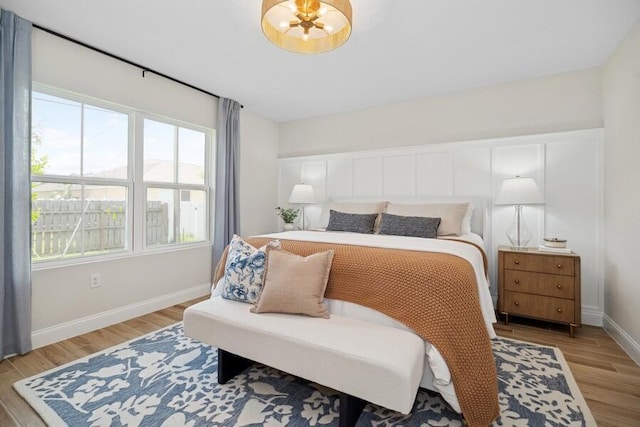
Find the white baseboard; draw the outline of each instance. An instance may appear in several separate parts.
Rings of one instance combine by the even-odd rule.
[[[629,335],[616,323],[609,317],[605,313],[603,316],[603,327],[608,334],[617,342],[638,365],[640,365],[640,344],[637,342]]]
[[[582,306],[581,316],[581,320],[583,324],[594,326],[603,327],[603,312],[596,307],[586,306]]]
[[[32,345],[34,349],[67,339],[140,316],[177,304],[207,295],[211,289],[211,284],[204,284],[190,288],[103,312],[97,314],[37,330],[32,332]]]

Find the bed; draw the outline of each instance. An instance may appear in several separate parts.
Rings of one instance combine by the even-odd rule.
[[[463,259],[471,265],[475,276],[477,299],[488,338],[495,338],[493,325],[496,321],[487,276],[487,260],[483,249],[485,244],[480,233],[487,234],[487,227],[484,220],[486,213],[483,201],[477,200],[469,204],[475,208],[476,216],[464,218],[469,223],[456,235],[439,236],[433,239],[392,235],[354,233],[342,231],[337,232],[316,230],[310,231],[294,231],[256,236],[262,239],[267,239],[306,242],[314,242],[319,245],[348,245],[372,248],[398,249],[414,252],[435,252],[453,255]],[[461,405],[455,390],[450,369],[439,350],[425,339],[425,350],[424,373],[420,385],[424,388],[438,392],[456,411],[461,412]],[[360,304],[332,298],[324,298],[330,313],[403,329],[412,330],[401,322],[378,311]],[[371,210],[373,205],[358,203],[334,203],[331,207],[354,211]],[[216,286],[212,293],[212,298],[220,297],[222,286]],[[388,203],[376,205],[376,210],[383,211],[388,209]]]

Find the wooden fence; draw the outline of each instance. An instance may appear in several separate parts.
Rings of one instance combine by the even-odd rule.
[[[85,254],[124,250],[127,242],[127,215],[125,201],[89,200],[47,200],[36,200],[33,205],[33,209],[38,212],[38,218],[32,226],[32,250],[34,260]],[[149,201],[147,205],[147,244],[160,244],[167,243],[169,234],[168,204],[158,201]]]

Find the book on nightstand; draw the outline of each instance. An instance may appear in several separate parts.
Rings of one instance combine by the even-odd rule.
[[[560,253],[569,254],[573,251],[569,248],[558,248],[548,247],[543,245],[539,245],[538,249],[543,252]]]

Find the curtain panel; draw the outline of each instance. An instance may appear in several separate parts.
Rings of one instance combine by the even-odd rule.
[[[0,360],[12,354],[23,354],[31,350],[31,286],[30,189],[31,93],[31,42],[32,24],[10,12],[0,9],[0,196],[0,275],[2,282],[0,289]]]
[[[216,266],[226,246],[230,241],[233,235],[238,233],[239,225],[238,193],[239,135],[240,104],[234,100],[220,97],[218,104],[216,136],[217,134],[216,159],[215,200],[214,219],[213,254],[213,266]]]

